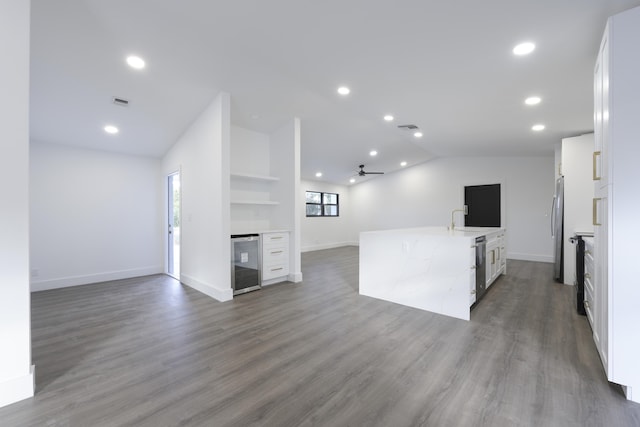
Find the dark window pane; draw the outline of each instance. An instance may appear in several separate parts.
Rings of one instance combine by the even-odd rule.
[[[324,198],[323,203],[326,204],[337,204],[337,194],[329,193],[325,193],[323,194]]]
[[[309,204],[307,205],[306,206],[306,215],[309,216],[321,216],[321,205],[317,205]]]
[[[324,208],[324,215],[329,216],[337,216],[338,212],[338,208],[337,205],[325,205]]]
[[[307,191],[306,194],[306,202],[309,203],[315,203],[320,204],[321,202],[321,193],[317,192],[313,192]]]

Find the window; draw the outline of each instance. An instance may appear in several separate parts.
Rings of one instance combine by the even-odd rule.
[[[322,192],[306,191],[306,217],[327,216],[339,216],[339,195],[335,193],[326,193]]]

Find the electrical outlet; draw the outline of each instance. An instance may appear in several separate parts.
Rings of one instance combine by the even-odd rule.
[[[34,278],[38,277],[39,275],[39,269],[33,268],[35,269],[31,269],[31,277]]]

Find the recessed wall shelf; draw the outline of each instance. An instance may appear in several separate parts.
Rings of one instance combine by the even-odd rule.
[[[280,178],[276,177],[260,175],[256,175],[239,173],[232,173],[229,175],[233,178],[240,179],[252,180],[263,181],[270,181],[274,182],[280,180]]]
[[[246,205],[279,205],[280,203],[275,201],[263,200],[233,200],[229,203],[233,204]]]

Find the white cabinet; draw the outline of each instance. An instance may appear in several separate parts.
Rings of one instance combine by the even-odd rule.
[[[486,285],[487,289],[500,275],[506,273],[506,240],[504,231],[500,231],[492,234],[487,235],[486,258]]]
[[[640,156],[640,110],[638,102],[640,98],[640,57],[637,52],[637,42],[640,38],[640,8],[635,8],[614,16],[608,20],[595,68],[594,91],[594,137],[593,172],[595,196],[593,202],[594,248],[594,264],[592,317],[594,337],[609,381],[623,385],[627,398],[640,403],[640,347],[637,329],[640,324],[640,287],[637,282],[638,268],[634,255],[640,236],[637,220],[640,204],[637,188],[640,172],[637,163]]]
[[[270,232],[262,234],[262,285],[270,284],[286,280],[289,273],[289,232]]]
[[[476,245],[472,245],[469,254],[469,263],[472,267],[470,271],[469,282],[470,295],[469,306],[473,305],[476,301]]]
[[[594,340],[599,348],[600,345],[599,340],[599,335],[596,331],[595,324],[594,301],[595,289],[594,285],[595,275],[594,246],[593,239],[587,238],[583,238],[585,244],[584,263],[584,303],[586,315],[594,333]]]

